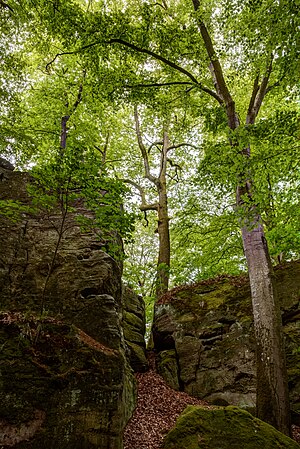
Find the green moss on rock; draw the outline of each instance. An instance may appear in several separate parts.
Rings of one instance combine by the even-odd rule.
[[[244,410],[231,406],[224,408],[211,409],[211,410],[196,406],[188,406],[180,416],[175,426],[164,439],[163,448],[166,449],[256,449],[260,448],[267,449],[299,449],[299,445],[293,440],[277,431],[276,429],[253,416]]]
[[[27,318],[19,313],[0,313],[0,345],[2,352],[0,363],[0,447],[12,446],[19,449],[39,449],[43,447],[61,449],[88,449],[110,447],[122,449],[122,432],[134,408],[136,399],[135,384],[132,372],[121,350],[117,350],[101,343],[74,326],[50,318],[40,319],[33,316]]]
[[[167,292],[156,304],[152,332],[154,348],[158,355],[157,360],[158,369],[166,381],[171,385],[178,383],[185,392],[213,403],[226,400],[228,404],[250,409],[254,406],[256,389],[255,356],[255,342],[250,289],[246,276],[221,276],[215,279],[206,280],[192,285],[181,286]],[[281,306],[289,381],[291,407],[294,413],[300,413],[300,308],[299,304],[300,294],[300,260],[275,268],[276,285]],[[162,365],[163,359],[160,354],[167,350],[175,350],[179,371],[166,371]],[[170,379],[171,373],[178,377]],[[298,416],[294,423],[299,424]]]
[[[165,379],[169,386],[175,390],[180,390],[180,387],[178,379],[179,378],[177,358],[176,357],[176,350],[167,350],[159,353],[157,360],[158,370],[159,374]]]

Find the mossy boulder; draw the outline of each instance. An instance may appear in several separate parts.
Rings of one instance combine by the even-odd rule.
[[[269,449],[299,449],[300,446],[294,441],[281,433],[271,426],[256,418],[244,410],[231,406],[223,408],[209,409],[196,406],[188,406],[178,419],[174,428],[166,436],[163,443],[163,449],[256,449],[260,448]]]
[[[169,386],[175,390],[180,390],[179,380],[178,365],[176,354],[176,350],[166,350],[160,352],[157,357],[157,365],[158,373],[162,376]]]
[[[185,392],[218,405],[234,405],[251,410],[255,407],[256,396],[255,345],[250,288],[247,276],[222,276],[216,279],[202,281],[197,284],[178,287],[168,292],[155,307],[153,330],[154,348],[158,354],[157,359],[158,370],[170,386],[179,385]],[[294,412],[300,412],[300,301],[300,261],[295,261],[275,268],[275,279],[281,306],[285,338],[291,404]],[[174,351],[174,359],[177,363],[178,368],[166,369],[165,355],[167,351]]]
[[[135,384],[131,370],[122,352],[100,343],[78,328],[50,318],[40,319],[33,316],[26,317],[19,313],[1,313],[0,318],[0,345],[2,349],[0,364],[0,446],[21,449],[38,449],[42,447],[60,449],[97,449],[102,448],[121,449],[123,430],[133,411],[136,399]]]

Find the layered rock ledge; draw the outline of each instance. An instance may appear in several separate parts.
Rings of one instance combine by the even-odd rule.
[[[222,276],[217,279],[204,281],[197,284],[175,288],[166,294],[156,306],[153,330],[154,345],[157,352],[157,363],[158,371],[170,386],[217,405],[235,405],[250,409],[255,406],[255,347],[250,289],[247,277],[236,277]],[[300,292],[300,261],[276,267],[275,278],[282,312],[289,379],[290,396],[296,422],[300,406],[300,310],[299,306]]]
[[[90,449],[94,448],[121,449],[124,428],[132,413],[136,400],[136,389],[134,376],[128,360],[123,328],[121,264],[106,253],[100,230],[95,228],[83,233],[76,218],[80,214],[91,216],[80,200],[64,217],[59,210],[33,210],[31,198],[26,191],[31,176],[1,166],[0,171],[0,198],[9,205],[17,204],[18,217],[4,215],[0,216],[0,305],[0,345],[2,352],[0,363],[0,446],[19,449],[55,449]],[[63,233],[59,233],[63,222]]]

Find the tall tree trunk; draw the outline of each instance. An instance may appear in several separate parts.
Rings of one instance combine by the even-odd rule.
[[[144,145],[140,128],[137,107],[135,106],[134,114],[135,118],[136,132],[139,146],[144,162],[145,178],[149,179],[155,186],[158,194],[158,202],[154,204],[146,204],[145,195],[143,189],[135,184],[141,194],[142,200],[141,210],[145,212],[149,210],[157,210],[158,225],[157,230],[159,237],[159,251],[157,267],[156,282],[156,297],[158,298],[168,290],[170,265],[170,250],[171,252],[169,225],[168,208],[167,185],[166,179],[167,171],[167,154],[171,148],[167,130],[167,126],[164,126],[163,141],[158,144],[163,146],[160,151],[160,166],[159,175],[155,176],[151,174],[149,160],[148,156],[149,152]]]
[[[256,405],[258,417],[274,426],[282,432],[288,435],[290,434],[290,412],[288,396],[287,376],[285,362],[285,353],[282,332],[281,316],[274,283],[273,271],[262,224],[259,216],[255,216],[248,226],[243,226],[242,231],[243,244],[247,262],[250,282],[256,341],[257,399]]]
[[[257,377],[256,388],[256,415],[262,420],[272,425],[285,434],[290,435],[291,426],[287,374],[285,359],[285,354],[280,307],[278,302],[272,265],[261,219],[256,205],[253,200],[251,173],[245,172],[239,175],[239,183],[236,194],[236,205],[243,210],[243,217],[241,221],[241,230],[243,245],[247,263],[250,284],[256,344],[256,373]],[[241,152],[247,161],[251,154],[250,145]]]
[[[167,169],[167,154],[170,144],[168,133],[165,128],[163,135],[163,144],[161,152],[160,165],[160,171],[158,179],[157,188],[159,200],[158,203],[158,224],[159,246],[159,252],[157,272],[157,277],[156,296],[158,297],[165,293],[168,289],[169,280],[170,258],[170,242],[169,223],[168,210],[167,187],[166,179]]]
[[[159,246],[159,251],[157,273],[157,279],[156,296],[159,297],[168,290],[169,279],[170,259],[170,243],[169,222],[168,211],[167,198],[166,179],[160,181],[160,185],[158,189],[159,198],[158,207],[158,224]]]
[[[239,178],[239,184],[237,190],[237,206],[242,207],[244,214],[241,225],[243,245],[247,261],[250,282],[256,340],[257,364],[257,417],[269,423],[285,434],[290,435],[290,417],[287,375],[280,311],[277,300],[270,257],[261,219],[254,203],[250,204],[252,200],[251,183],[251,174],[243,173]],[[234,132],[240,125],[235,103],[229,90],[209,32],[200,16],[197,17],[198,25],[210,62],[210,69],[215,87],[221,104],[225,108],[230,130]],[[246,125],[253,125],[268,89],[269,78],[272,71],[273,56],[270,55],[265,72],[261,80],[258,74],[255,78],[246,118]],[[250,157],[250,146],[240,151],[246,159]],[[201,0],[192,0],[195,12],[199,10]],[[234,152],[236,152],[239,142],[232,139],[231,144]],[[244,196],[248,197],[248,201],[244,202]]]

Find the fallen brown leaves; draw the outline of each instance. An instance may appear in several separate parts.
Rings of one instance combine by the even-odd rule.
[[[292,437],[299,445],[300,443],[300,427],[295,425],[292,425]]]
[[[124,449],[161,449],[163,438],[168,431],[174,426],[176,420],[183,410],[189,405],[196,405],[209,406],[205,402],[192,397],[185,393],[176,391],[169,387],[162,378],[151,368],[147,373],[138,373],[136,376],[138,384],[138,403],[135,411],[125,430],[124,437]]]
[[[200,405],[208,408],[212,408],[205,402],[190,396],[183,392],[175,391],[166,384],[162,377],[155,372],[153,354],[151,354],[149,362],[151,367],[148,372],[136,374],[138,386],[138,402],[135,411],[124,432],[124,449],[161,449],[164,436],[175,424],[178,417],[188,405]],[[292,428],[293,439],[300,444],[300,427],[293,425]]]

